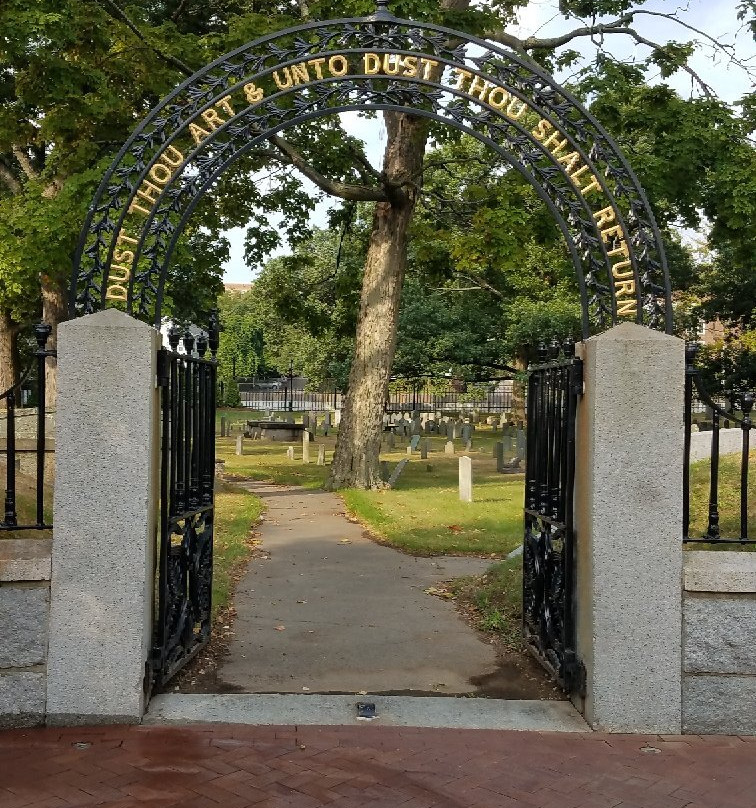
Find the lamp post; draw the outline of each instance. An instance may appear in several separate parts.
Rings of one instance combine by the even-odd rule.
[[[289,375],[289,399],[288,408],[289,412],[293,412],[293,360],[290,360]]]

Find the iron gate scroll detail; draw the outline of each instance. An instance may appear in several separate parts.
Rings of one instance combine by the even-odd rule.
[[[212,594],[214,503],[215,427],[218,333],[217,322],[213,322],[207,338],[187,334],[181,339],[185,353],[178,353],[179,335],[174,330],[169,336],[170,350],[162,348],[158,356],[158,381],[161,391],[160,529],[157,586],[157,607],[152,664],[152,682],[159,687],[173,677],[210,640]]]
[[[549,350],[539,349],[539,364],[529,368],[527,409],[527,454],[525,504],[525,533],[523,549],[523,625],[526,640],[539,659],[550,671],[562,689],[571,694],[584,690],[585,675],[583,665],[576,657],[575,578],[573,503],[575,460],[575,430],[577,403],[583,387],[583,363],[575,354],[574,342],[567,342],[562,348],[555,342]]]

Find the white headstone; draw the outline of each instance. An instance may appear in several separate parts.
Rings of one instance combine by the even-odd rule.
[[[467,456],[463,456],[459,458],[459,497],[461,502],[473,502],[472,487],[472,466],[471,459]]]
[[[303,464],[309,464],[310,460],[310,433],[306,429],[303,431],[302,446],[302,460]]]
[[[450,455],[454,455],[455,453],[453,441],[450,440],[446,442],[445,447],[445,454]]]
[[[317,466],[325,466],[325,447],[322,443],[318,447],[318,451]]]
[[[243,455],[244,440],[243,435],[238,435],[236,441],[235,453],[238,457]]]
[[[293,446],[289,446],[286,453],[287,459],[292,460],[294,460],[295,457],[294,452],[294,448]]]

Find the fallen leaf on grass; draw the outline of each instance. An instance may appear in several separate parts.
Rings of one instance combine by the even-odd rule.
[[[283,625],[279,625],[275,627],[276,632],[277,631],[283,631],[287,628]]]
[[[464,530],[463,529],[460,525],[454,524],[448,526],[449,531],[456,534],[460,533]]]

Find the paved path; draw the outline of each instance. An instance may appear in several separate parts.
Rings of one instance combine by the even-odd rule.
[[[380,727],[262,727],[207,725],[199,727],[130,727],[0,731],[0,807],[5,808],[68,808],[95,805],[111,808],[316,808],[321,805],[336,808],[753,808],[756,801],[756,739],[529,733],[476,730],[415,729]]]
[[[252,482],[244,486],[264,499],[268,510],[259,532],[266,558],[255,558],[236,589],[235,604],[237,612],[230,652],[217,673],[222,687],[245,692],[396,693],[407,692],[458,694],[478,691],[470,679],[496,676],[496,655],[457,614],[453,604],[423,591],[445,579],[483,572],[490,562],[473,558],[414,558],[365,538],[362,527],[344,517],[342,500],[330,493]]]

